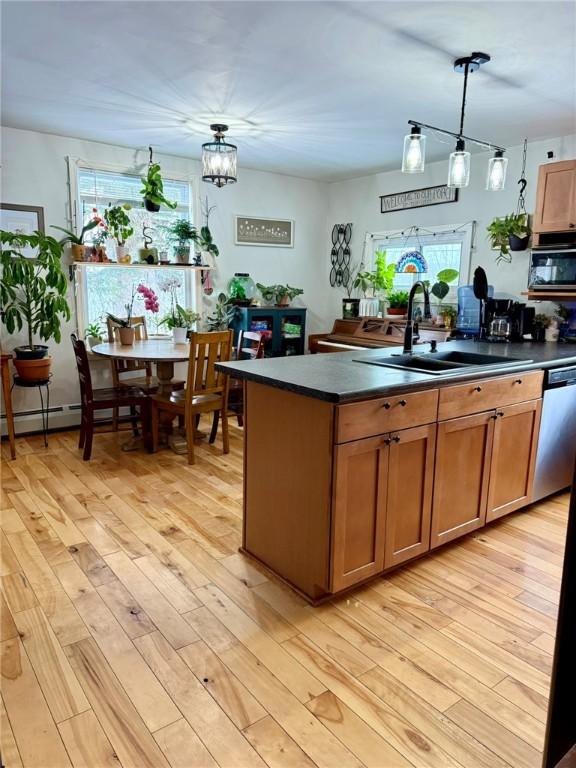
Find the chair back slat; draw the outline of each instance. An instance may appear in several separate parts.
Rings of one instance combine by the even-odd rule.
[[[193,333],[190,342],[190,352],[186,393],[187,402],[191,403],[194,396],[210,394],[218,394],[225,395],[227,388],[227,377],[215,369],[215,363],[229,361],[231,356],[233,331],[219,331],[204,333]]]
[[[253,331],[249,331],[239,330],[238,341],[236,356],[236,360],[249,359],[261,359],[264,355],[264,350],[265,338],[263,334]]]
[[[152,364],[148,362],[136,360],[129,360],[113,359],[111,362],[113,384],[118,387],[121,376],[125,373],[131,373],[144,370],[147,377],[152,377]],[[130,326],[134,328],[135,332],[135,340],[139,341],[148,340],[146,321],[144,316],[133,316],[130,321]],[[120,342],[119,332],[120,325],[108,317],[107,322],[108,339],[109,343]]]
[[[81,401],[83,406],[90,405],[93,401],[93,391],[91,378],[91,374],[88,357],[84,342],[78,338],[75,334],[71,334],[71,338],[74,350],[79,379],[81,395]]]

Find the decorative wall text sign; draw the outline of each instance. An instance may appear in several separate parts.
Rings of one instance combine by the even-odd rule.
[[[386,213],[408,209],[442,204],[446,203],[457,202],[458,198],[458,189],[444,185],[425,188],[393,194],[380,196],[381,208],[381,213]]]
[[[235,245],[242,245],[284,247],[294,247],[294,224],[292,220],[260,218],[241,216],[235,216]]]

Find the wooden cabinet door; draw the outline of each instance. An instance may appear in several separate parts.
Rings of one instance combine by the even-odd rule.
[[[534,470],[541,412],[541,400],[536,400],[505,407],[497,410],[494,432],[486,521],[489,522],[530,503],[532,495]]]
[[[379,436],[336,446],[332,506],[331,571],[331,591],[341,590],[382,571],[384,566],[385,508],[386,492],[386,471],[389,447],[386,442],[387,436]]]
[[[435,476],[431,530],[431,549],[485,525],[491,453],[492,448],[495,414],[494,410],[438,423]]]
[[[541,165],[539,170],[536,207],[533,228],[535,232],[555,232],[564,231],[576,228],[576,160]]]
[[[434,462],[436,435],[436,424],[399,431],[391,436],[388,462],[386,512],[385,568],[404,562],[428,551],[430,547],[430,531],[434,472]]]

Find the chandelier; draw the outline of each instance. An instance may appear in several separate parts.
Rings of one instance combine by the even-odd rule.
[[[464,125],[466,101],[469,75],[478,70],[480,66],[490,61],[490,55],[475,51],[471,55],[455,59],[454,70],[464,75],[464,80],[460,116],[460,125],[457,133],[440,128],[418,121],[409,120],[408,124],[412,126],[410,134],[405,135],[402,165],[402,173],[420,173],[424,171],[425,163],[426,135],[422,133],[422,128],[427,129],[432,133],[456,138],[455,150],[450,154],[447,183],[448,187],[462,188],[468,186],[470,175],[470,154],[466,149],[467,142],[489,149],[494,153],[488,164],[486,180],[486,190],[497,191],[504,189],[508,160],[504,155],[504,148],[489,142],[464,135]]]
[[[218,187],[222,187],[227,184],[237,182],[237,147],[225,141],[225,133],[228,129],[228,125],[220,124],[212,124],[209,129],[214,131],[214,140],[202,144],[202,180],[213,183]]]

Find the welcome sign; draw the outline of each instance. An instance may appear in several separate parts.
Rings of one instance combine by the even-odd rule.
[[[425,188],[393,194],[380,196],[381,208],[381,213],[385,213],[402,210],[442,204],[446,203],[457,202],[458,198],[458,189],[444,185]]]

